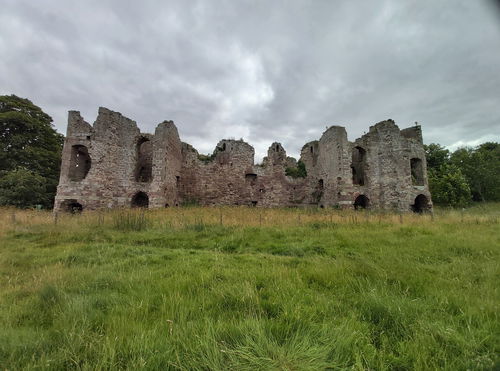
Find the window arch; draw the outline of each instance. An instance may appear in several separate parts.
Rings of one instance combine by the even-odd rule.
[[[71,181],[80,181],[84,179],[87,175],[91,167],[91,159],[88,153],[87,147],[83,145],[73,145],[71,148],[70,166],[68,176]]]
[[[152,142],[147,138],[143,137],[138,140],[137,146],[137,160],[135,174],[135,180],[138,182],[150,182],[152,179]]]
[[[411,158],[410,162],[412,185],[423,186],[424,184],[423,163],[421,159],[419,158]]]
[[[352,162],[351,166],[352,172],[352,181],[354,185],[359,185],[363,186],[366,182],[365,176],[366,156],[366,150],[358,146],[353,149],[352,156]]]

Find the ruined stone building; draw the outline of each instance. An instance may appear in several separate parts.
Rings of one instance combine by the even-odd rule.
[[[241,205],[271,207],[315,206],[320,207],[389,209],[420,212],[432,208],[428,184],[425,156],[420,125],[400,130],[393,120],[382,121],[370,127],[369,132],[353,142],[348,141],[345,127],[330,126],[319,139],[305,144],[302,149],[299,162],[288,156],[280,143],[272,143],[262,164],[254,164],[254,148],[242,140],[220,140],[211,156],[201,155],[190,145],[181,141],[173,121],[164,121],[157,126],[154,134],[141,133],[135,122],[117,113],[101,107],[95,123],[91,126],[75,111],[70,111],[62,158],[61,174],[55,204],[55,210],[73,210],[127,207],[142,207],[157,208],[189,204],[210,205]]]

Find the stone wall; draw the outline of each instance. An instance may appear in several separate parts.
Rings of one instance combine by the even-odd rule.
[[[220,140],[211,156],[201,155],[191,145],[181,142],[176,127],[172,121],[164,121],[157,126],[154,135],[141,133],[135,122],[115,112],[101,107],[95,123],[91,126],[75,111],[69,111],[67,134],[63,150],[61,173],[54,210],[73,210],[141,206],[155,208],[188,204],[211,205],[239,205],[273,207],[280,206],[304,206],[350,208],[368,208],[423,211],[432,208],[427,177],[425,157],[420,126],[400,130],[391,119],[371,126],[368,133],[353,142],[348,141],[345,128],[338,126],[328,127],[319,140],[304,144],[299,161],[287,156],[281,143],[272,143],[262,164],[254,164],[254,148],[242,140]],[[296,171],[301,164],[305,165],[307,176]]]

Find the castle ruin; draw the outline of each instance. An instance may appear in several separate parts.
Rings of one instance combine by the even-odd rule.
[[[362,209],[366,208],[421,212],[432,209],[431,197],[429,192],[425,156],[420,125],[400,130],[393,120],[382,121],[370,127],[369,132],[353,142],[348,141],[345,127],[330,126],[318,140],[307,143],[302,148],[299,162],[288,156],[280,143],[272,143],[262,164],[254,164],[254,148],[242,140],[220,140],[211,156],[201,155],[190,145],[181,141],[173,121],[164,121],[157,126],[154,134],[141,133],[135,122],[116,112],[99,107],[99,113],[94,125],[87,124],[77,111],[70,111],[62,156],[61,174],[55,202],[55,211],[70,211],[125,207],[140,207],[157,208],[190,204],[209,205],[240,205],[270,207],[287,207],[308,206]]]

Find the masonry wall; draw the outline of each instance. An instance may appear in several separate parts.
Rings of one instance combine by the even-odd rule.
[[[149,207],[162,207],[169,203],[173,205],[179,203],[177,188],[177,176],[180,176],[181,154],[181,144],[175,125],[171,122],[163,122],[157,127],[155,135],[141,134],[135,122],[117,113],[101,107],[94,125],[86,123],[77,111],[69,111],[67,134],[63,148],[61,172],[55,203],[55,210],[66,210],[76,203],[87,209],[129,207],[133,206],[133,198],[140,192],[147,194]],[[70,178],[71,166],[71,154],[74,146],[86,146],[91,160],[91,167],[84,179],[75,181]],[[138,144],[146,140],[151,142],[152,154],[151,180],[143,182],[137,180],[137,165],[139,158]]]
[[[329,127],[318,140],[305,144],[302,149],[299,161],[305,165],[307,176],[295,178],[286,175],[288,168],[296,168],[299,163],[288,155],[280,143],[272,143],[262,164],[254,164],[254,148],[243,141],[221,139],[211,156],[200,155],[191,145],[181,142],[176,127],[172,121],[164,121],[158,125],[153,135],[140,133],[135,122],[115,112],[101,107],[95,123],[91,126],[75,111],[69,111],[68,126],[63,152],[61,174],[54,210],[91,209],[142,206],[154,208],[176,206],[188,204],[303,207],[372,208],[423,211],[432,207],[428,184],[421,130],[419,126],[400,130],[391,119],[371,126],[368,133],[353,142],[348,141],[345,128],[338,126]]]

